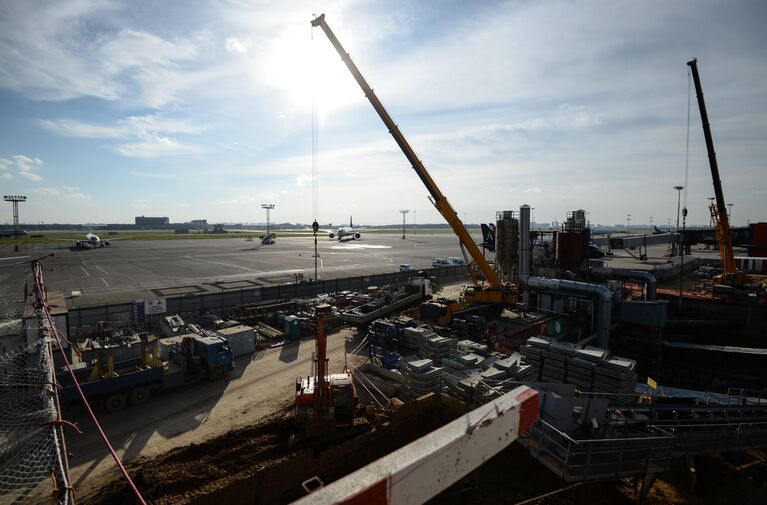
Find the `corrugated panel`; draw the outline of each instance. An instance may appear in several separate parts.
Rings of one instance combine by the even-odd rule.
[[[624,322],[659,328],[664,327],[666,323],[667,309],[668,302],[664,301],[633,301],[631,302],[625,302],[620,305],[620,320]]]

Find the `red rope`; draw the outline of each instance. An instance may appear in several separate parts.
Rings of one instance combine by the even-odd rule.
[[[124,477],[141,505],[146,505],[145,501],[108,439],[91,408],[84,394],[59,341],[58,331],[53,323],[49,308],[47,305],[42,282],[42,269],[40,261],[38,260],[32,263],[35,280],[35,287],[49,326],[53,331],[56,343],[60,350],[66,366],[72,378],[74,384],[98,432],[108,449]]]

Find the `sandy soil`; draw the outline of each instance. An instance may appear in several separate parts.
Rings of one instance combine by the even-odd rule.
[[[146,405],[129,407],[121,413],[111,414],[97,411],[100,421],[113,445],[124,462],[130,462],[140,457],[151,458],[176,448],[202,443],[235,430],[254,427],[264,418],[276,412],[280,412],[292,405],[295,377],[310,374],[315,341],[309,340],[295,345],[263,351],[252,358],[243,356],[237,359],[236,368],[228,381],[206,382],[155,395]],[[85,435],[68,434],[68,446],[73,455],[70,460],[72,481],[79,495],[117,474],[116,466],[82,407],[74,407],[64,417],[79,424]],[[345,352],[354,348],[358,342],[348,341],[353,335],[352,331],[345,329],[328,336],[328,351],[331,370],[342,369]]]

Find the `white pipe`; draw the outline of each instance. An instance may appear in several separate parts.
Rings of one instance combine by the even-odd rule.
[[[609,348],[609,337],[612,313],[612,295],[609,289],[600,284],[587,283],[567,280],[536,277],[529,277],[523,282],[530,288],[545,291],[565,292],[564,293],[585,295],[593,298],[597,301],[595,313],[597,340],[597,346],[607,349]]]

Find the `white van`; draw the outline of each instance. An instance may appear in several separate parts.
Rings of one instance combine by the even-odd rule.
[[[447,259],[451,265],[457,265],[466,266],[466,262],[463,258],[455,257],[448,257]]]
[[[450,266],[451,264],[449,260],[445,258],[434,258],[432,262],[432,267],[439,267]]]

